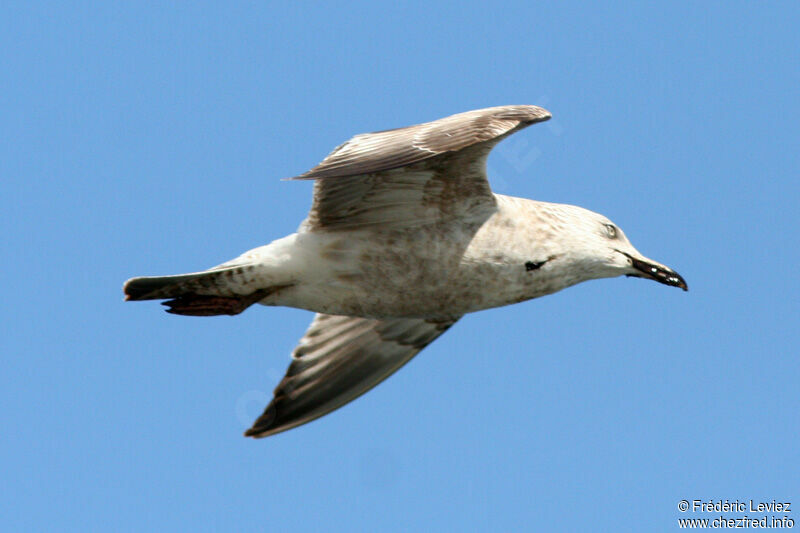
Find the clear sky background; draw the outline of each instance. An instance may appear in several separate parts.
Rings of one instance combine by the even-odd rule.
[[[659,5],[544,2],[349,4],[239,2],[87,3],[5,2],[0,11],[0,208],[3,261],[0,394],[1,518],[4,530],[455,531],[673,531],[679,517],[718,516],[678,512],[680,499],[790,501],[800,528],[800,373],[799,236],[800,11],[795,2],[664,2]],[[540,104],[555,116],[502,143],[488,161],[495,192],[587,207],[611,217],[643,253],[673,267],[689,281],[689,293],[639,279],[596,280],[538,300],[467,316],[396,375],[352,404],[311,424],[263,441],[240,436],[264,407],[312,313],[258,306],[237,317],[194,318],[166,315],[156,303],[123,303],[121,285],[129,276],[179,273],[207,268],[294,231],[310,205],[311,184],[279,180],[304,172],[352,134],[414,124],[475,108],[505,104]]]

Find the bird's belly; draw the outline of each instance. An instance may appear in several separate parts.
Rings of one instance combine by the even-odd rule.
[[[454,293],[442,287],[427,283],[419,283],[414,287],[384,284],[379,287],[364,283],[353,284],[345,283],[298,287],[293,295],[294,307],[330,314],[379,318],[399,317],[410,318],[437,318],[444,319],[458,317],[465,313],[487,307],[467,292]]]
[[[397,257],[362,264],[365,268],[354,270],[341,270],[331,276],[308,281],[292,289],[292,302],[283,304],[323,313],[377,318],[398,317],[421,318],[454,318],[469,312],[515,303],[527,299],[513,282],[505,278],[503,269],[490,264],[463,264],[461,255],[442,257],[435,261],[424,256],[407,256],[403,258]]]
[[[297,284],[283,293],[278,305],[286,305],[331,314],[379,318],[394,317],[431,317],[444,318],[460,316],[467,312],[509,303],[508,297],[495,290],[504,284],[491,270],[491,265],[476,265],[464,261],[473,233],[450,232],[443,234],[432,230],[403,233],[385,233],[366,236],[350,234],[339,238],[327,237]]]

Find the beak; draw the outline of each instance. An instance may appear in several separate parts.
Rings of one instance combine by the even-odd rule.
[[[626,275],[630,277],[640,277],[653,280],[663,284],[680,288],[688,292],[688,287],[682,276],[673,270],[667,267],[643,258],[637,258],[627,253],[617,250],[628,258],[631,262],[632,267],[639,272]]]

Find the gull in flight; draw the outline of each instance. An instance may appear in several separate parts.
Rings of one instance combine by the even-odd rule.
[[[396,371],[467,313],[507,305],[547,295],[584,281],[623,275],[644,278],[687,290],[686,282],[677,272],[638,253],[621,230],[606,217],[577,206],[549,203],[493,194],[486,175],[487,155],[500,140],[526,127],[550,119],[550,113],[539,106],[521,105],[480,109],[405,128],[358,135],[333,150],[319,165],[294,179],[314,181],[312,208],[297,232],[205,271],[171,276],[130,278],[123,287],[127,300],[164,300],[169,313],[192,316],[237,315],[252,305],[289,306],[317,313],[293,354],[285,376],[276,387],[272,401],[244,435],[257,438],[275,434],[319,418],[362,395]]]

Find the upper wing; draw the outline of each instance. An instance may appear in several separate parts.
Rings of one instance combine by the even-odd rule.
[[[378,384],[401,367],[426,346],[447,330],[456,320],[437,322],[424,319],[391,319],[381,320],[322,314],[317,314],[309,328],[292,355],[293,359],[284,378],[274,391],[274,398],[245,435],[260,438],[278,433],[316,419],[348,403]]]
[[[432,122],[386,131],[357,135],[337,148],[318,165],[295,179],[315,179],[313,204],[304,228],[318,229],[336,226],[358,226],[372,224],[406,225],[467,215],[475,209],[494,208],[494,200],[486,177],[485,164],[489,152],[501,139],[529,125],[550,119],[550,112],[536,106],[500,106],[461,113]]]

